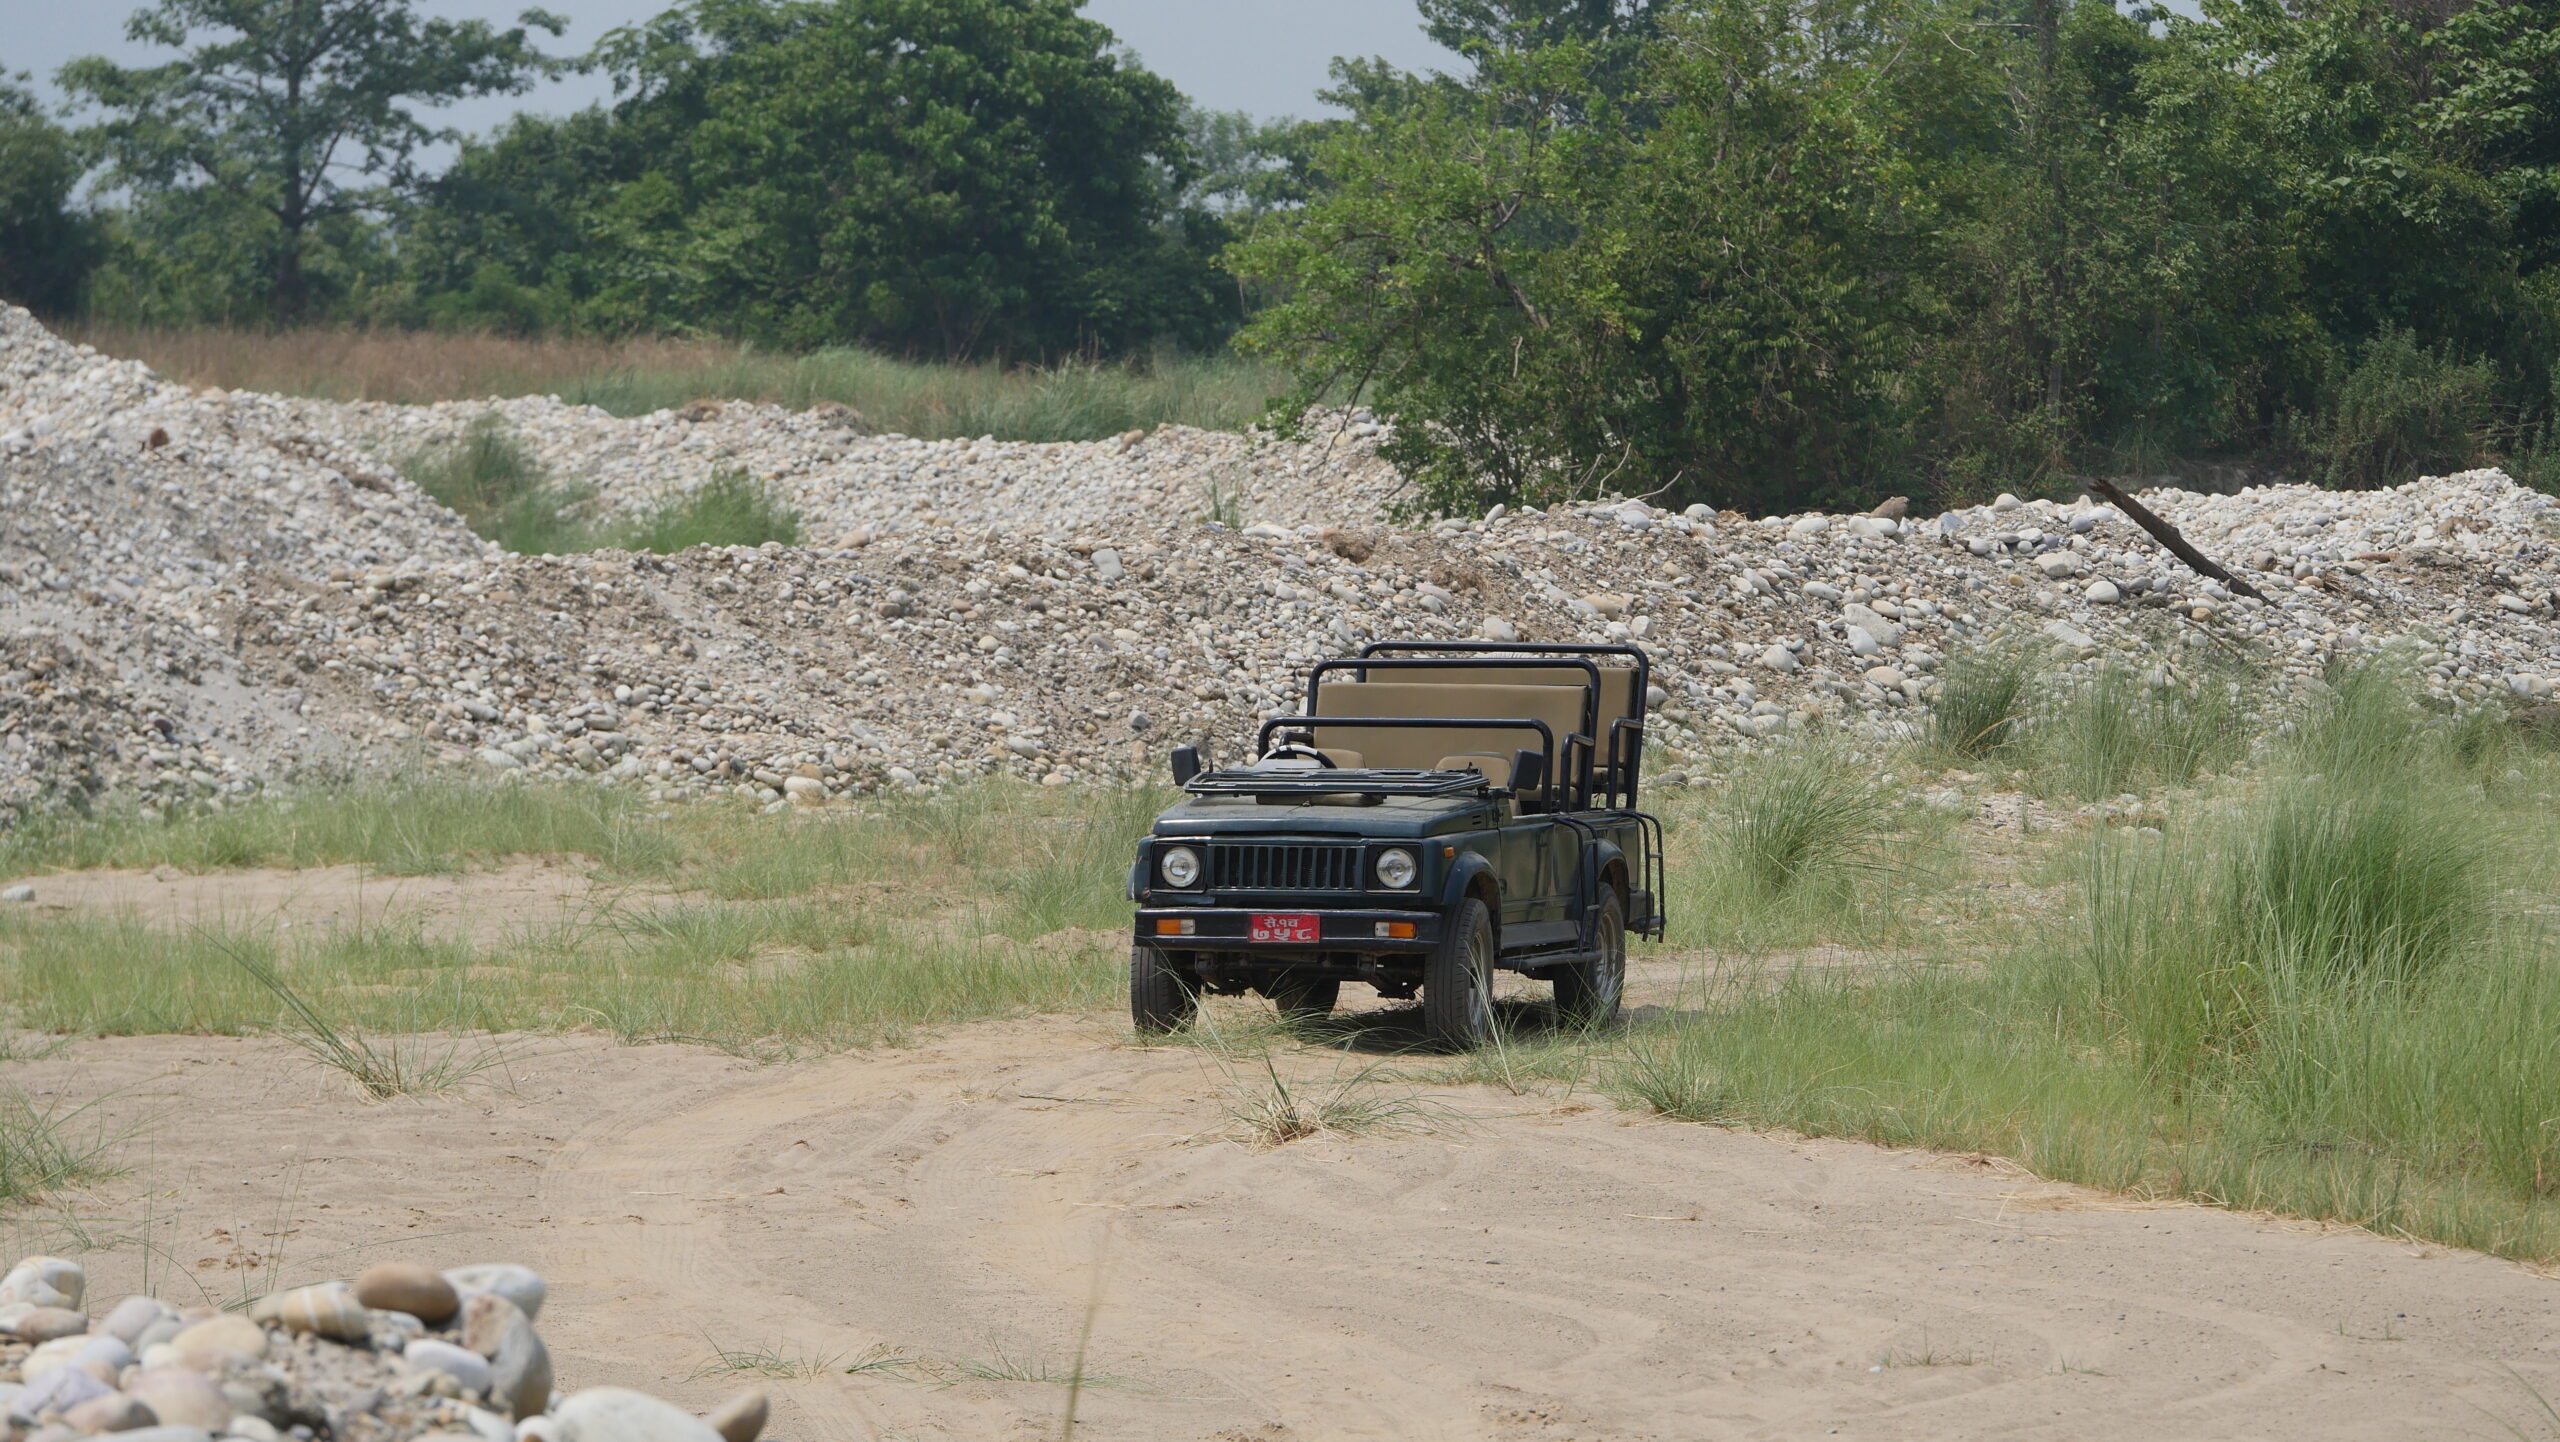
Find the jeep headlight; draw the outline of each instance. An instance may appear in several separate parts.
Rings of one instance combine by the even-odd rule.
[[[1167,885],[1176,889],[1191,889],[1198,881],[1201,874],[1201,864],[1199,854],[1190,847],[1176,846],[1163,851],[1159,859],[1160,874]]]
[[[1391,848],[1381,852],[1375,860],[1375,873],[1380,884],[1389,889],[1402,890],[1412,887],[1418,875],[1418,865],[1413,852],[1400,848]]]

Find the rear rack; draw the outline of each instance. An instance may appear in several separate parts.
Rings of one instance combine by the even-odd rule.
[[[1458,794],[1486,789],[1487,779],[1477,772],[1364,769],[1316,769],[1304,771],[1274,771],[1237,768],[1202,772],[1185,784],[1184,790],[1195,795],[1250,795],[1294,797],[1331,794],[1430,796]]]

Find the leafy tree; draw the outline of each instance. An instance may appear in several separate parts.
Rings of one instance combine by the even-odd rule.
[[[1588,43],[1482,54],[1473,84],[1424,91],[1411,106],[1373,111],[1322,144],[1318,161],[1335,183],[1302,211],[1233,255],[1245,275],[1292,283],[1291,297],[1257,316],[1243,339],[1296,365],[1304,386],[1281,409],[1347,387],[1402,419],[1391,450],[1438,506],[1475,505],[1494,498],[1549,500],[1606,486],[1671,491],[1737,506],[1849,492],[1893,461],[1906,402],[1891,385],[1929,297],[1893,280],[1915,270],[1926,199],[1886,149],[1876,87],[1854,84],[1873,39],[1871,6],[1736,0],[1679,20],[1678,49],[1705,62],[1657,70],[1640,100],[1652,118],[1639,124],[1613,101]]]
[[[180,58],[152,67],[127,67],[93,56],[65,65],[59,82],[107,115],[82,133],[108,160],[105,181],[147,197],[198,188],[221,193],[265,216],[266,300],[278,319],[299,320],[311,309],[307,256],[320,229],[382,203],[384,194],[415,183],[417,150],[456,135],[419,119],[416,107],[494,93],[520,93],[557,66],[531,43],[529,30],[562,33],[560,17],[527,9],[515,28],[418,16],[409,0],[164,0],[130,18],[129,38],[185,50]]]
[[[1570,42],[1588,47],[1593,81],[1602,89],[1619,94],[1634,79],[1647,46],[1659,36],[1661,19],[1672,7],[1666,0],[1418,0],[1426,34],[1444,47],[1462,54],[1543,49]]]
[[[66,133],[46,117],[28,90],[0,75],[0,297],[40,311],[61,312],[76,304],[83,280],[97,257],[97,239],[92,221],[73,210],[70,200],[84,170]]]

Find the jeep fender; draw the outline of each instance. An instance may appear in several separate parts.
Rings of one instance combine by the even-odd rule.
[[[1500,887],[1492,861],[1481,853],[1471,849],[1462,853],[1452,865],[1444,881],[1440,901],[1443,912],[1454,911],[1479,884],[1494,894],[1492,909],[1497,925],[1500,918]]]
[[[1592,843],[1588,858],[1589,870],[1588,879],[1593,889],[1587,895],[1595,904],[1599,898],[1598,888],[1606,876],[1615,868],[1623,877],[1628,870],[1623,849],[1615,841],[1603,838]]]

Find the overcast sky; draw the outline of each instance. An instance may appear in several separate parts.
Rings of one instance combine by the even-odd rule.
[[[1409,69],[1447,68],[1456,58],[1423,37],[1411,0],[1088,0],[1087,14],[1109,26],[1153,68],[1206,108],[1248,111],[1265,119],[1317,113],[1313,92],[1325,83],[1328,62],[1336,55],[1379,55]],[[0,0],[0,71],[35,73],[48,97],[59,98],[50,82],[53,71],[73,56],[101,53],[132,63],[166,56],[123,40],[123,24],[136,4],[123,0]],[[465,130],[486,130],[516,109],[566,112],[610,94],[603,76],[582,76],[550,84],[524,97],[488,99],[450,108],[443,115]],[[559,49],[582,52],[606,31],[668,9],[667,0],[545,0],[545,7],[571,19]],[[416,0],[421,13],[508,21],[527,0]]]

